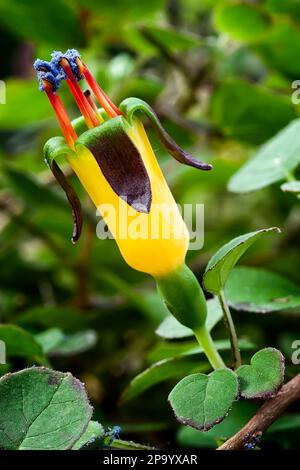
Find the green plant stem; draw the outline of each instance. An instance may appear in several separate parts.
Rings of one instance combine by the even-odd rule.
[[[113,449],[126,450],[154,450],[154,448],[149,446],[133,442],[134,441],[127,441],[119,439],[114,439],[109,446],[109,447]]]
[[[226,366],[217,350],[210,334],[206,327],[204,326],[194,331],[195,336],[197,340],[202,347],[213,369],[217,369],[226,367]]]
[[[230,340],[231,346],[234,362],[234,367],[237,368],[242,364],[241,360],[241,356],[236,332],[233,320],[223,291],[222,289],[218,295],[218,299],[220,303],[223,313]]]

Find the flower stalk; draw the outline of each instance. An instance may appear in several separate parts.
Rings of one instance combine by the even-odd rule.
[[[229,337],[230,341],[233,359],[234,367],[235,369],[239,367],[242,363],[240,351],[238,343],[238,340],[234,324],[229,307],[228,306],[223,290],[222,289],[218,295],[218,299],[223,312],[223,314]]]

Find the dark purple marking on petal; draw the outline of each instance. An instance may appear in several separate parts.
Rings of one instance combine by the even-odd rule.
[[[149,213],[151,208],[152,198],[151,183],[139,151],[126,133],[122,124],[122,118],[114,118],[98,127],[90,130],[81,135],[77,142],[86,146],[91,152],[95,158],[105,178],[117,195],[138,212],[145,213]]]

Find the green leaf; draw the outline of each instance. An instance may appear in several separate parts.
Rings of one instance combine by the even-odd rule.
[[[90,329],[88,330],[82,331],[69,335],[65,335],[61,342],[57,344],[48,352],[49,356],[55,357],[60,356],[70,356],[82,353],[94,347],[97,342],[98,338],[96,331]]]
[[[153,360],[160,359],[135,377],[130,383],[122,396],[122,401],[125,402],[139,395],[154,385],[173,378],[180,378],[189,373],[211,370],[203,353],[203,348],[197,345],[196,341],[181,344],[175,343],[164,343],[153,349],[149,356]],[[220,351],[230,351],[230,342],[227,340],[219,340],[215,341],[216,348]],[[241,350],[247,350],[254,349],[254,344],[246,340],[241,339],[239,343]]]
[[[71,331],[83,329],[87,324],[88,319],[87,315],[84,316],[75,309],[68,307],[35,307],[24,312],[16,318],[15,322],[22,326],[46,327],[47,328],[55,327],[60,328],[65,331]]]
[[[237,399],[239,390],[237,375],[231,369],[218,369],[208,375],[202,374],[194,374],[184,378],[173,388],[168,398],[177,419],[182,423],[190,426],[199,430],[208,430],[223,420],[232,406],[234,401]]]
[[[300,119],[296,119],[260,148],[256,154],[244,165],[233,176],[230,180],[228,186],[229,190],[236,193],[246,193],[260,189],[286,178],[288,173],[296,168],[300,161]]]
[[[234,403],[232,408],[229,412],[228,416],[220,423],[216,425],[211,429],[207,431],[199,431],[185,426],[180,428],[177,436],[177,440],[180,445],[185,447],[204,448],[210,448],[214,449],[217,447],[216,440],[226,440],[236,433],[247,423],[257,410],[258,406],[248,401],[239,401]]]
[[[285,77],[292,79],[299,79],[300,67],[299,62],[293,59],[300,53],[300,36],[298,23],[294,21],[294,14],[291,22],[286,17],[284,21],[275,21],[272,28],[260,43],[255,44],[255,51],[262,57],[265,64],[272,70],[277,71]],[[298,14],[299,16],[299,5],[298,0],[297,1]],[[280,0],[281,4],[285,4],[286,0],[283,2]]]
[[[29,124],[36,123],[51,117],[49,105],[44,95],[37,90],[37,81],[19,80],[10,79],[6,81],[6,104],[0,107],[0,130],[12,130],[17,128],[21,128]]]
[[[13,189],[14,193],[19,196],[29,205],[31,210],[36,207],[41,208],[55,207],[55,209],[66,209],[69,207],[66,202],[65,199],[52,189],[48,187],[36,178],[33,174],[24,172],[13,168],[5,167],[5,174],[8,178],[10,189]]]
[[[139,28],[140,32],[145,39],[152,43],[152,39],[157,44],[161,45],[169,50],[179,51],[189,49],[194,47],[198,47],[202,44],[200,38],[195,35],[184,31],[166,26],[148,25],[144,25]]]
[[[297,18],[295,19],[300,20],[300,4],[298,0],[285,0],[284,2],[281,0],[264,0],[264,5],[267,10],[275,14],[287,14],[291,16],[293,18]]]
[[[92,415],[92,408],[89,403],[83,384],[69,373],[63,373],[44,368],[31,368],[3,376],[0,380],[0,448],[11,450],[69,450],[84,432]]]
[[[284,358],[280,351],[279,351],[274,348],[266,348],[259,351],[252,357],[250,365],[243,365],[238,368],[236,372],[240,381],[241,396],[248,399],[255,398],[268,398],[278,391],[282,385],[284,378],[284,372],[285,368],[284,363]]]
[[[284,192],[290,192],[299,194],[300,192],[300,181],[290,181],[281,185],[281,190]]]
[[[111,18],[114,22],[119,21],[123,22],[126,17],[126,20],[133,19],[144,18],[163,8],[163,0],[154,0],[150,2],[138,2],[135,0],[115,0],[113,3],[109,0],[102,0],[100,3],[99,0],[77,0],[77,3],[90,10],[100,13],[100,17],[105,19],[111,27]]]
[[[0,327],[0,340],[5,342],[6,354],[8,356],[19,356],[33,359],[41,364],[44,360],[44,355],[42,349],[40,345],[30,333],[23,329],[17,326],[8,324],[2,325]]]
[[[190,337],[194,335],[193,331],[183,325],[171,315],[168,315],[162,322],[156,330],[156,334],[161,337],[167,339],[177,339]],[[223,315],[218,299],[209,299],[207,302],[207,310],[206,327],[210,332],[218,322],[222,319]]]
[[[92,445],[97,444],[101,445],[102,442],[105,434],[105,431],[103,427],[99,422],[95,421],[90,421],[88,425],[86,430],[75,444],[73,445],[72,450],[78,450],[88,448]]]
[[[58,328],[50,328],[40,333],[35,335],[35,339],[40,345],[45,355],[46,354],[47,354],[57,347],[58,345],[62,343],[65,337],[63,331]]]
[[[267,33],[271,24],[271,20],[265,13],[263,10],[256,6],[242,3],[223,2],[217,5],[214,12],[214,23],[217,30],[226,33],[234,39],[249,41],[257,41],[261,39],[263,35]]]
[[[294,283],[279,274],[260,268],[244,267],[236,267],[230,274],[225,287],[225,296],[230,306],[237,310],[259,313],[267,313],[273,311],[285,310],[295,308],[300,306],[300,288]]]
[[[122,395],[121,400],[124,403],[138,396],[151,387],[166,380],[173,378],[179,378],[189,373],[201,370],[205,371],[209,369],[209,365],[205,363],[201,365],[199,362],[199,358],[196,360],[192,358],[187,358],[177,357],[179,358],[159,361],[138,375],[132,380],[127,388]]]
[[[273,227],[274,228],[264,229],[242,235],[232,240],[219,249],[215,255],[210,259],[206,268],[203,278],[203,283],[206,290],[212,293],[217,294],[223,289],[231,271],[240,258],[250,246],[264,234],[271,232],[280,232],[279,228]]]
[[[299,430],[300,428],[300,416],[299,412],[294,414],[288,414],[284,416],[282,416],[271,425],[267,432],[270,433],[284,432],[288,431]]]
[[[55,44],[61,47],[67,47],[71,44],[75,47],[83,44],[83,36],[79,20],[76,14],[76,10],[63,0],[52,0],[48,3],[43,2],[39,3],[34,0],[2,0],[0,6],[0,20],[1,24],[18,36],[27,40],[50,43],[51,45]]]
[[[297,114],[291,103],[290,98],[276,94],[261,86],[251,84],[241,80],[235,79],[231,79],[221,84],[215,91],[212,96],[211,103],[211,118],[213,122],[222,132],[227,137],[254,144],[261,144],[272,137],[292,120],[296,118]],[[274,159],[279,156],[285,158],[277,148],[271,157]],[[260,167],[255,169],[255,174],[258,180],[260,180]],[[292,146],[294,149],[295,141]]]
[[[175,358],[179,356],[183,356],[199,354],[203,354],[203,349],[196,341],[180,342],[168,342],[164,341],[156,345],[153,349],[148,356],[149,361],[160,361],[166,359]],[[230,350],[230,344],[229,340],[225,339],[224,340],[215,340],[214,343],[218,351],[225,351]],[[246,340],[242,338],[239,342],[239,346],[241,350],[255,349],[255,344]]]
[[[52,357],[70,356],[82,353],[94,347],[97,342],[98,337],[95,331],[90,329],[71,334],[64,334],[59,328],[51,328],[36,335],[36,339],[43,349],[44,353]]]

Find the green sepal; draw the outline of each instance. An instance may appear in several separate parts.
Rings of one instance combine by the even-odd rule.
[[[120,105],[120,109],[130,124],[132,124],[134,119],[134,114],[138,111],[144,112],[151,121],[162,144],[166,149],[170,155],[174,157],[180,163],[203,170],[212,170],[212,165],[198,160],[178,146],[171,136],[167,133],[153,109],[144,101],[137,98],[131,97],[124,100]]]
[[[170,313],[183,325],[193,330],[194,331],[202,328],[205,324],[207,313],[206,299],[199,283],[193,272],[184,264],[179,268],[165,276],[155,278],[158,290]]]
[[[59,157],[74,153],[66,143],[65,139],[62,137],[54,137],[47,141],[44,147],[44,158],[46,163],[57,181],[64,191],[72,209],[73,223],[72,243],[75,243],[79,239],[82,229],[83,219],[80,201],[78,197],[62,171],[61,170],[55,160]]]
[[[85,119],[83,116],[80,116],[71,121],[72,125],[72,126],[78,136],[88,130],[88,128],[86,124]],[[102,108],[98,108],[98,112],[104,120],[104,122],[107,118],[107,116],[105,110]]]

